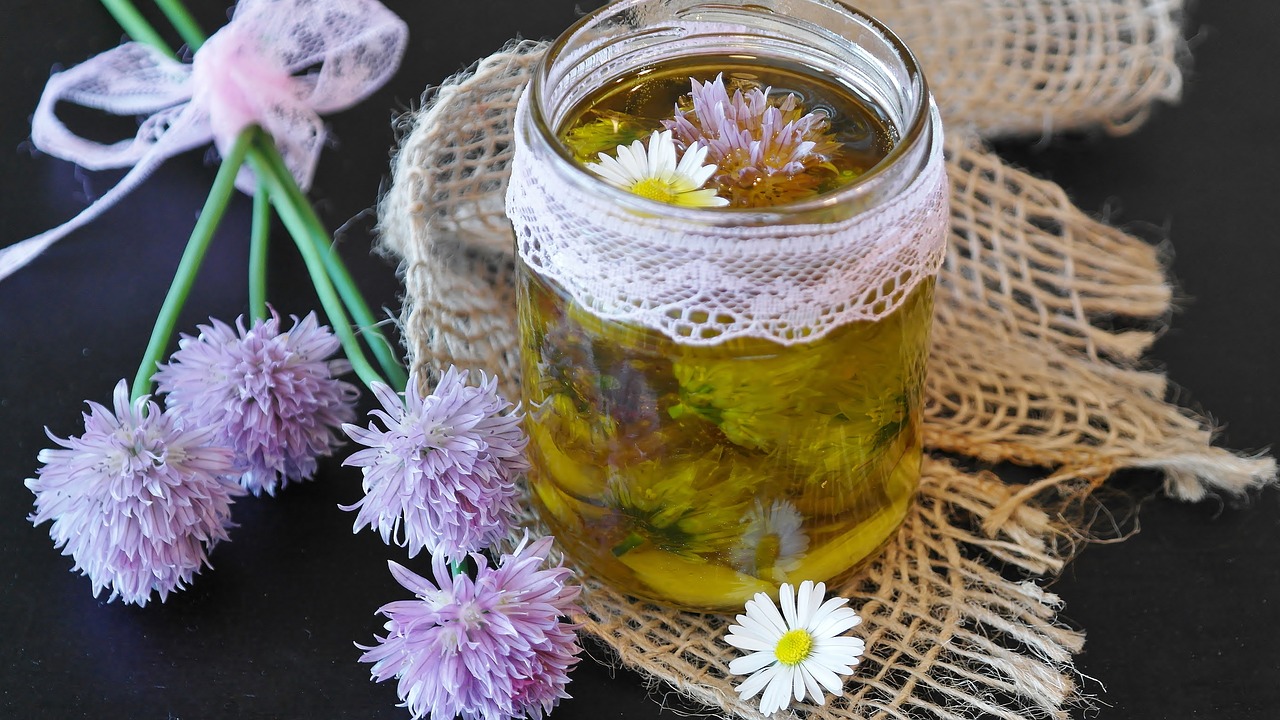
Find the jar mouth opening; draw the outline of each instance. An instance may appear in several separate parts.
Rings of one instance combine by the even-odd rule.
[[[544,110],[545,92],[551,69],[551,60],[565,54],[580,37],[605,16],[621,15],[633,6],[651,4],[657,0],[620,0],[606,5],[580,18],[551,44],[537,66],[528,87],[529,117],[538,136],[554,153],[554,161],[572,180],[589,185],[592,192],[606,197],[616,204],[646,215],[658,215],[694,221],[728,225],[796,222],[797,218],[870,198],[883,191],[894,192],[906,186],[895,186],[892,171],[909,158],[922,143],[927,145],[920,166],[928,155],[927,146],[934,141],[929,87],[913,53],[899,37],[881,21],[841,0],[817,3],[842,12],[865,26],[888,47],[893,59],[902,64],[897,70],[907,78],[911,101],[901,128],[895,123],[898,136],[887,154],[871,168],[848,184],[809,199],[764,207],[688,207],[646,198],[610,184],[580,164],[549,121]],[[743,3],[742,7],[756,12],[772,10],[759,3]],[[713,3],[724,8],[728,3]]]

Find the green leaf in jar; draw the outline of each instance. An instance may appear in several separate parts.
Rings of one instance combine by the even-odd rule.
[[[629,145],[634,141],[643,139],[660,126],[656,121],[617,111],[599,109],[589,112],[589,118],[569,131],[564,138],[566,145],[573,151],[575,159],[580,163],[597,162],[601,153],[616,154],[618,145]]]

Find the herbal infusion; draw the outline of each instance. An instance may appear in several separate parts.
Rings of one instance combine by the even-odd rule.
[[[625,592],[701,610],[732,607],[785,581],[824,580],[844,574],[876,551],[904,518],[918,479],[921,454],[920,403],[933,291],[933,279],[918,281],[895,311],[876,321],[850,322],[810,341],[784,345],[767,339],[739,338],[713,344],[688,344],[638,324],[602,318],[550,280],[523,266],[518,278],[522,372],[530,433],[531,487],[543,517],[579,563]],[[578,164],[617,188],[668,204],[709,208],[771,208],[820,198],[853,183],[884,159],[898,139],[887,114],[834,78],[797,64],[757,59],[689,58],[645,67],[587,96],[559,127],[559,138]],[[716,287],[693,289],[714,295]]]

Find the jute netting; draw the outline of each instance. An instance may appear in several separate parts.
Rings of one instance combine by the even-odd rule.
[[[1067,509],[1120,468],[1152,468],[1164,473],[1169,494],[1192,501],[1212,492],[1238,493],[1276,479],[1275,462],[1213,447],[1209,423],[1166,401],[1166,380],[1138,364],[1170,310],[1171,293],[1159,249],[1081,213],[1057,186],[1014,169],[990,152],[981,138],[1090,126],[1121,133],[1134,129],[1154,101],[1175,99],[1179,93],[1180,0],[862,0],[859,4],[897,30],[920,58],[942,108],[951,194],[949,247],[939,281],[925,412],[925,444],[937,453],[1048,468],[1042,481],[1010,485],[989,472],[972,472],[939,454],[926,458],[918,500],[893,543],[855,579],[839,589],[863,615],[868,654],[842,696],[824,706],[794,708],[795,717],[1065,717],[1078,694],[1072,660],[1084,636],[1057,623],[1058,599],[1042,587],[1067,563],[1084,532]],[[503,210],[516,99],[545,45],[519,41],[430,92],[428,104],[408,118],[391,189],[380,208],[384,245],[402,258],[407,295],[403,319],[412,365],[423,377],[450,363],[498,374],[509,396],[518,396],[512,234]],[[668,683],[685,696],[744,718],[760,717],[754,704],[739,702],[725,668],[736,652],[721,641],[729,618],[671,611],[629,599],[587,581],[584,628],[613,649],[619,662]]]

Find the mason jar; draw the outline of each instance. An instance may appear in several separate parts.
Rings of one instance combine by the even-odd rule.
[[[585,17],[549,47],[518,107],[507,209],[516,233],[521,382],[529,434],[530,490],[539,513],[571,559],[589,575],[631,595],[672,607],[708,611],[733,609],[760,591],[775,594],[780,582],[841,580],[867,561],[890,539],[910,509],[919,478],[922,453],[921,406],[935,279],[944,252],[948,213],[940,120],[915,58],[881,22],[837,0],[618,0]],[[652,107],[649,95],[683,79],[707,93],[795,77],[795,102],[767,87],[763,94],[784,119],[799,117],[791,105],[809,103],[824,133],[849,126],[854,102],[888,137],[880,158],[866,167],[814,167],[832,182],[796,181],[805,191],[767,189],[760,177],[737,168],[716,207],[675,204],[608,182],[570,139],[585,135],[567,127],[597,100],[629,92],[617,107]],[[632,122],[633,148],[657,151],[662,125],[602,111],[604,148]],[[673,117],[691,107],[683,95],[672,108]]]

